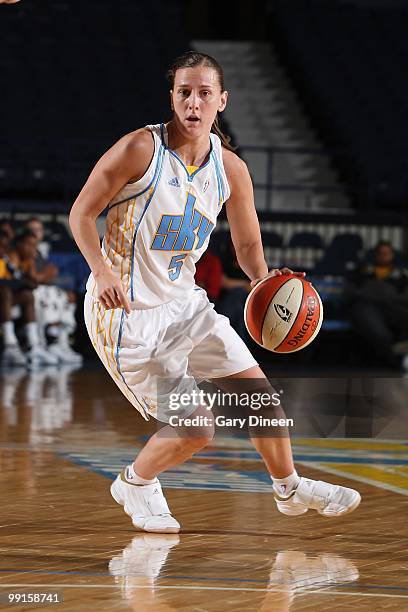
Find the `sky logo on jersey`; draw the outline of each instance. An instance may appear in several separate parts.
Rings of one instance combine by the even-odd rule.
[[[174,177],[168,181],[168,184],[175,187],[180,187],[180,183],[177,177]]]
[[[197,198],[191,193],[188,193],[184,213],[183,215],[163,215],[155,234],[151,247],[152,250],[173,251],[190,251],[196,249],[200,249],[211,232],[215,224],[194,207]]]

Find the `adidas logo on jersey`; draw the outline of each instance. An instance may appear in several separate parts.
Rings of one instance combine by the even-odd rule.
[[[168,181],[169,186],[170,185],[176,187],[180,187],[180,185],[179,181],[177,177],[175,177]]]

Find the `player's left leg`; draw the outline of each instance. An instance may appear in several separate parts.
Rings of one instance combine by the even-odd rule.
[[[151,436],[132,464],[128,465],[117,477],[111,486],[111,493],[116,502],[124,507],[124,511],[130,516],[136,529],[149,532],[174,533],[179,531],[180,525],[171,513],[164,495],[157,475],[183,462],[208,443],[213,434],[213,426],[206,408],[193,403],[186,407],[181,405],[180,418],[198,416],[203,427],[172,427],[168,424],[173,413],[170,408],[170,396],[173,392],[179,396],[196,387],[194,380],[187,375],[188,353],[192,345],[187,333],[188,325],[195,325],[195,312],[193,299],[186,306],[182,300],[163,304],[154,308],[142,310],[133,310],[124,320],[120,310],[112,311],[110,316],[102,317],[100,306],[91,294],[87,293],[84,302],[84,318],[89,335],[100,358],[120,389],[135,408],[145,415],[149,414],[161,423],[159,430]],[[109,356],[117,351],[116,340],[120,336],[120,351],[113,366]],[[100,329],[106,333],[96,333],[96,329]],[[113,337],[116,343],[109,344]]]
[[[111,494],[118,503],[124,506],[124,510],[132,519],[133,525],[139,530],[158,533],[177,533],[181,527],[172,515],[162,491],[157,475],[171,468],[184,462],[206,445],[212,438],[214,431],[212,420],[208,418],[210,414],[204,406],[200,406],[191,416],[204,420],[208,419],[211,423],[202,427],[173,427],[165,425],[149,439],[137,456],[134,463],[128,466],[118,476],[111,487]]]
[[[204,406],[199,406],[189,417],[197,417],[203,421],[207,420],[208,424],[201,427],[173,427],[167,424],[157,432],[151,436],[136,458],[133,466],[136,473],[145,480],[153,479],[160,473],[178,465],[189,459],[197,452],[207,445],[212,439],[214,432],[214,427],[211,419],[212,413]]]
[[[299,477],[294,467],[291,445],[287,427],[279,427],[274,437],[259,435],[259,429],[249,428],[250,438],[253,444],[262,457],[272,479],[275,499],[279,510],[283,513],[289,515],[299,515],[313,509],[325,516],[339,516],[355,510],[361,501],[360,493],[352,489],[320,481]],[[234,390],[234,380],[245,379],[251,383],[248,388],[264,392],[269,392],[271,397],[276,393],[258,365],[242,371],[222,378],[216,378],[213,382],[219,387],[228,391]],[[280,404],[272,407],[272,402],[267,409],[269,416],[273,412],[274,418],[284,418],[285,414]],[[240,384],[239,391],[244,390]],[[259,379],[259,385],[254,380]]]

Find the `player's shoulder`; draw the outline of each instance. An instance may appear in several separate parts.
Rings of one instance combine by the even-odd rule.
[[[249,176],[248,168],[244,160],[240,158],[237,154],[230,150],[223,147],[222,150],[222,161],[224,165],[225,174],[227,175],[227,179],[229,184],[232,189],[235,183],[241,181]]]
[[[151,132],[145,127],[123,135],[103,156],[104,163],[115,168],[120,168],[133,179],[141,177],[144,173],[150,162],[154,154],[154,141]]]
[[[246,163],[234,152],[223,147],[222,148],[222,155],[224,168],[227,176],[228,180],[233,180],[237,178],[240,178],[248,173],[248,169]]]
[[[128,133],[118,140],[116,146],[120,147],[124,152],[129,153],[139,154],[144,152],[149,153],[154,149],[154,142],[151,131],[147,128],[144,127]]]

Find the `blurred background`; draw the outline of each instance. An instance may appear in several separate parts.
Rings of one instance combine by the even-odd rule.
[[[230,102],[223,116],[223,127],[250,168],[268,265],[304,269],[322,296],[326,316],[318,339],[304,351],[284,358],[252,345],[243,326],[242,309],[249,287],[248,280],[237,267],[224,213],[212,237],[209,250],[197,270],[197,283],[205,287],[220,312],[225,313],[265,367],[389,370],[400,375],[408,370],[408,272],[407,267],[408,137],[408,1],[396,0],[273,0],[195,3],[187,0],[146,2],[102,0],[78,3],[70,0],[22,0],[18,3],[0,5],[0,70],[2,89],[0,100],[0,316],[3,366],[78,365],[96,358],[83,323],[82,304],[88,267],[72,240],[67,221],[70,207],[98,158],[124,134],[142,126],[171,119],[165,71],[176,56],[191,48],[213,55],[223,67]],[[103,214],[97,227],[103,235]]]

